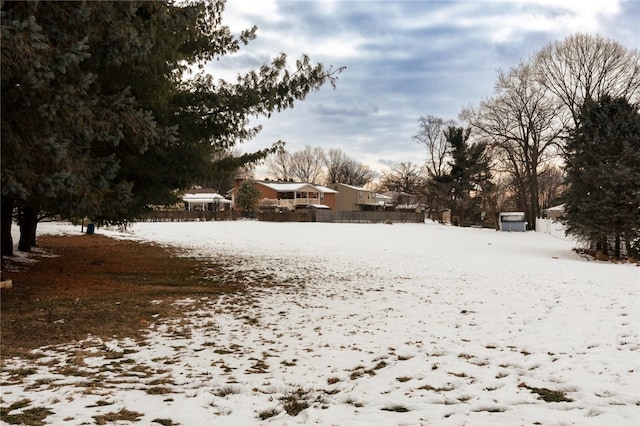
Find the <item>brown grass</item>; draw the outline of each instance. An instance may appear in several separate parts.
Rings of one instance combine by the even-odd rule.
[[[139,420],[139,418],[143,416],[143,414],[134,411],[130,411],[126,409],[123,409],[118,412],[114,412],[103,415],[93,416],[96,424],[101,425],[105,425],[109,423],[115,423],[119,421],[124,421],[135,422]]]
[[[179,256],[171,249],[155,245],[115,239],[95,234],[71,236],[41,236],[37,245],[47,256],[36,256],[38,262],[24,266],[10,262],[3,262],[2,278],[13,280],[13,289],[1,289],[1,357],[28,356],[28,351],[42,346],[68,343],[85,339],[89,334],[104,339],[131,337],[137,339],[151,323],[180,316],[182,311],[171,302],[185,297],[209,297],[245,290],[246,282],[236,274],[225,274],[222,264],[226,259],[214,261]]]

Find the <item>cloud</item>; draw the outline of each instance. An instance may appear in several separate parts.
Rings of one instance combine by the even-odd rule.
[[[211,65],[212,72],[231,72],[235,69],[256,68],[280,52],[286,52],[292,62],[303,53],[328,66],[347,66],[346,71],[340,75],[336,90],[326,87],[311,94],[291,110],[258,121],[265,130],[247,145],[247,151],[282,138],[288,142],[287,149],[294,152],[307,146],[341,147],[346,154],[379,170],[402,161],[420,163],[425,154],[412,138],[418,128],[418,117],[430,114],[453,120],[462,108],[492,95],[498,69],[508,69],[527,59],[546,44],[577,32],[597,33],[616,39],[629,48],[640,48],[640,1],[532,0],[457,1],[321,0],[230,0],[222,20],[236,32],[256,24],[258,28],[258,38],[236,55]]]
[[[349,116],[353,116],[362,117],[374,115],[380,110],[375,104],[355,105],[346,106],[340,105],[326,105],[321,103],[310,109],[314,112],[322,115],[342,117]]]

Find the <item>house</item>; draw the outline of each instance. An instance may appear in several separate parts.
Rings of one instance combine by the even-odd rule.
[[[420,213],[426,210],[426,205],[420,202],[419,197],[408,193],[397,191],[389,191],[382,194],[392,200],[387,206],[391,206],[395,211],[405,211],[409,212],[411,211]]]
[[[379,202],[377,194],[373,191],[360,187],[344,184],[336,183],[331,186],[337,192],[336,197],[336,210],[343,211],[370,211],[383,209]]]
[[[393,199],[393,205],[405,205],[418,204],[418,197],[404,192],[396,191],[389,191],[382,194]]]
[[[195,188],[185,192],[182,196],[185,210],[190,211],[226,211],[231,209],[232,202],[216,192],[216,190],[209,188]]]
[[[260,193],[259,208],[275,208],[293,210],[299,208],[315,207],[318,208],[328,208],[335,211],[336,205],[336,191],[326,187],[305,183],[263,180],[255,180],[256,187]],[[234,201],[238,189],[242,180],[237,180],[233,193]]]
[[[384,194],[376,194],[376,199],[379,206],[384,210],[392,210],[395,206],[396,204],[391,196],[386,195],[386,193]]]
[[[332,210],[336,210],[336,197],[338,193],[337,191],[327,187],[319,185],[313,185],[320,191],[322,204],[319,206],[314,206],[320,208],[324,208],[321,206],[325,206]]]
[[[411,204],[399,204],[395,206],[395,211],[408,212],[415,212],[419,213],[425,211],[425,206],[421,204],[415,203]]]
[[[557,220],[558,219],[564,215],[565,205],[561,204],[556,206],[543,210],[543,214],[545,218],[553,220]]]

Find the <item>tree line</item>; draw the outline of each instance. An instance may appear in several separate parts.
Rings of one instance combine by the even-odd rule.
[[[297,153],[278,152],[267,160],[271,177],[284,180],[293,179],[316,183],[338,182],[370,187],[380,192],[393,191],[419,196],[428,206],[433,218],[441,220],[443,211],[450,210],[453,223],[463,225],[497,222],[499,212],[506,210],[523,211],[532,229],[542,209],[564,202],[569,234],[588,242],[598,250],[619,255],[623,246],[629,254],[640,248],[640,132],[639,127],[640,75],[640,52],[629,50],[617,42],[598,35],[575,34],[563,40],[550,43],[513,68],[499,71],[493,95],[461,111],[457,121],[430,115],[420,117],[414,140],[425,146],[425,163],[402,162],[394,165],[378,176],[366,166],[349,159],[342,151],[333,149],[327,155],[322,149],[308,147]]]
[[[378,174],[368,166],[351,158],[339,148],[331,148],[326,152],[320,147],[311,147],[307,145],[303,150],[292,152],[282,149],[268,157],[265,162],[268,172],[269,178],[282,181],[295,181],[315,184],[330,185],[334,183],[341,183],[356,186],[364,186],[373,182]]]
[[[534,226],[542,206],[551,201],[565,202],[567,233],[589,242],[605,253],[612,247],[616,255],[620,255],[620,243],[626,244],[627,253],[633,253],[631,244],[640,234],[640,51],[627,49],[617,42],[598,35],[575,34],[563,40],[549,43],[525,61],[507,71],[499,71],[493,96],[483,101],[477,106],[464,109],[459,117],[468,127],[476,140],[485,144],[491,156],[495,172],[505,179],[502,193],[511,196],[514,206],[526,213],[529,222]],[[551,192],[554,182],[559,183],[555,197]]]
[[[550,207],[552,203],[564,203],[568,233],[587,242],[605,254],[612,248],[615,255],[620,256],[622,244],[626,246],[626,253],[639,255],[640,235],[640,51],[627,49],[617,42],[598,35],[575,34],[563,40],[550,43],[513,68],[499,71],[493,94],[475,106],[464,108],[459,115],[460,125],[431,115],[420,118],[416,141],[425,145],[427,153],[424,171],[429,206],[447,206],[461,223],[471,220],[481,212],[489,213],[496,217],[499,211],[506,208],[525,212],[528,221],[535,230],[535,219],[541,215],[541,208]],[[465,144],[470,156],[460,157],[459,135],[462,131],[468,140]],[[469,171],[460,175],[460,167]],[[461,185],[468,178],[467,186]]]

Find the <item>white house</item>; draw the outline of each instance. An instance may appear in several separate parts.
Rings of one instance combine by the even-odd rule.
[[[212,189],[202,188],[198,188],[187,191],[183,194],[182,199],[185,206],[185,210],[190,211],[194,210],[207,211],[225,211],[230,209],[232,202],[216,192]]]

